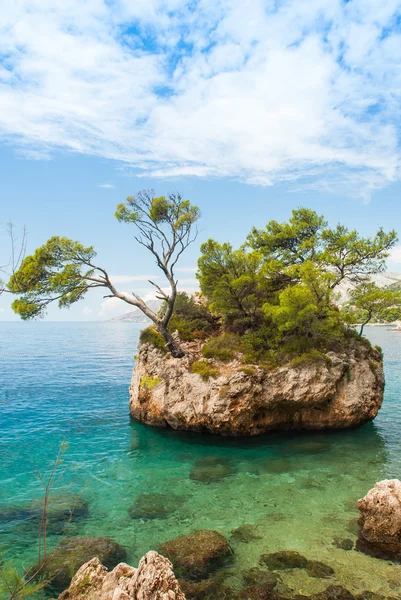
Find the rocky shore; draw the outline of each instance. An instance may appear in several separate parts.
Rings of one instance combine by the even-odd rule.
[[[141,559],[137,569],[122,562],[109,571],[96,556],[84,564],[80,554],[81,566],[73,577],[68,588],[59,596],[58,600],[396,600],[397,595],[386,597],[368,590],[355,594],[338,582],[335,568],[318,560],[310,559],[294,550],[287,550],[265,553],[259,557],[258,565],[241,572],[242,587],[232,587],[227,583],[234,560],[234,552],[228,540],[216,530],[200,530],[179,536],[162,544],[158,552],[150,551]],[[401,482],[397,480],[386,480],[378,483],[358,502],[360,533],[355,549],[351,540],[338,540],[338,547],[345,552],[365,552],[374,556],[400,562],[401,558]],[[285,584],[282,578],[295,571],[304,572],[310,580],[321,580],[321,592],[299,595],[298,591]],[[254,538],[255,532],[251,526],[244,526],[232,534],[232,541],[238,539],[247,543]],[[64,563],[71,565],[71,558],[76,558],[77,543],[56,551],[64,555]],[[118,545],[110,540],[103,540],[100,547],[115,545],[110,553],[103,554],[110,564],[117,559]],[[93,553],[96,549],[95,541],[90,548],[86,542],[86,552]]]
[[[381,406],[383,400],[384,380],[382,357],[380,351],[365,344],[353,342],[346,351],[337,353],[329,352],[321,359],[309,361],[297,365],[289,364],[270,370],[257,365],[245,365],[239,360],[225,363],[203,358],[199,348],[195,345],[189,346],[186,358],[177,359],[165,354],[149,344],[141,344],[135,365],[130,390],[130,412],[135,419],[150,425],[184,430],[207,431],[228,436],[252,436],[275,430],[315,430],[356,427],[374,418]],[[193,367],[196,362],[198,373]]]

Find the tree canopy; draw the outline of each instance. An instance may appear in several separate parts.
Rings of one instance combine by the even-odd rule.
[[[252,229],[243,245],[236,251],[230,244],[209,240],[201,246],[198,275],[201,291],[207,299],[211,311],[220,315],[224,330],[240,335],[251,359],[262,360],[278,353],[297,354],[314,350],[326,350],[350,334],[347,320],[336,304],[336,287],[345,280],[351,288],[357,287],[366,303],[370,276],[384,270],[386,257],[398,238],[395,231],[385,232],[380,228],[373,237],[364,237],[340,224],[331,229],[324,218],[312,210],[300,208],[293,211],[288,223],[270,221],[264,229]],[[384,293],[375,295],[376,306],[391,305],[390,294]]]
[[[63,237],[54,236],[32,254],[24,258],[21,265],[11,277],[8,285],[9,291],[20,296],[12,304],[13,309],[25,320],[43,316],[49,303],[56,301],[61,309],[68,307],[84,297],[89,290],[96,288],[107,288],[108,294],[104,297],[116,297],[138,308],[153,321],[157,329],[164,339],[167,346],[174,356],[182,356],[183,352],[178,341],[172,334],[168,327],[172,315],[177,293],[177,283],[174,270],[181,255],[197,237],[196,222],[199,217],[199,209],[179,194],[155,197],[153,190],[145,190],[132,197],[128,197],[125,203],[118,205],[115,215],[120,222],[132,224],[136,230],[135,240],[151,253],[159,269],[163,272],[169,287],[168,293],[160,286],[150,281],[155,288],[157,297],[166,302],[166,310],[160,315],[155,312],[136,294],[118,290],[113,283],[106,269],[95,263],[96,253],[92,246],[86,247],[79,242]]]

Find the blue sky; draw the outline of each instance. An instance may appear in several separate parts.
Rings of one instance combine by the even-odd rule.
[[[0,264],[7,260],[6,222],[27,227],[29,252],[53,235],[65,235],[96,247],[99,262],[106,267],[123,289],[149,296],[147,277],[158,275],[155,266],[133,239],[133,231],[113,219],[115,204],[142,188],[154,188],[158,194],[178,190],[202,208],[199,243],[210,236],[239,245],[252,225],[263,226],[270,218],[285,220],[294,206],[309,206],[324,214],[333,223],[340,221],[369,235],[380,225],[401,230],[400,179],[401,47],[400,2],[371,0],[324,0],[273,2],[254,0],[251,5],[233,0],[138,0],[102,1],[58,0],[5,1],[0,29]],[[130,309],[94,294],[68,311],[49,310],[49,320],[102,320]],[[199,244],[194,244],[183,259],[179,278],[183,289],[196,289],[194,274]],[[0,320],[14,319],[7,296],[0,297]],[[401,270],[401,247],[396,248],[388,270]]]

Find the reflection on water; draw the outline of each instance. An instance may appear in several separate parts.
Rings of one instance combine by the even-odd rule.
[[[235,585],[239,571],[257,566],[260,555],[280,550],[297,550],[309,559],[321,560],[336,571],[329,583],[339,583],[355,591],[366,589],[394,595],[401,573],[401,567],[348,550],[356,535],[356,500],[367,492],[377,480],[401,475],[399,444],[401,428],[400,383],[401,377],[401,335],[378,328],[369,328],[368,335],[385,350],[387,380],[385,405],[375,422],[353,431],[271,435],[247,440],[227,439],[214,436],[153,429],[131,421],[128,415],[128,387],[139,327],[133,324],[17,324],[1,324],[0,359],[2,377],[0,383],[0,452],[0,528],[3,545],[26,566],[35,560],[36,525],[32,519],[1,518],[12,509],[19,511],[43,493],[34,471],[48,468],[61,441],[69,442],[62,481],[56,494],[81,493],[89,505],[89,516],[72,521],[69,530],[70,535],[99,535],[113,538],[127,549],[129,562],[135,564],[146,551],[177,535],[201,528],[214,529],[229,538],[236,557],[228,578]],[[327,581],[310,577],[305,570],[296,569],[283,575],[284,582],[299,593],[312,593],[327,587]],[[50,541],[56,543],[59,536],[51,534]],[[34,355],[39,347],[44,356]]]

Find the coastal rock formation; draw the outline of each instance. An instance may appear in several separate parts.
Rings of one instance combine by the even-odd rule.
[[[237,360],[227,364],[220,363],[212,359],[202,359],[213,373],[209,379],[191,371],[191,365],[194,359],[199,361],[199,354],[189,352],[182,360],[166,356],[149,344],[141,344],[130,388],[130,409],[132,417],[150,425],[185,430],[206,431],[233,436],[252,436],[275,430],[290,430],[356,427],[374,418],[382,404],[384,384],[382,358],[379,351],[364,344],[356,342],[349,346],[348,350],[341,353],[328,352],[327,359],[304,363],[294,367],[289,364],[269,371],[256,365],[244,365]]]
[[[123,563],[118,564],[110,573],[101,563],[98,558],[94,558],[82,566],[78,571],[71,582],[70,587],[59,596],[59,600],[170,600],[186,600],[172,571],[172,565],[168,560],[154,551],[149,551],[140,561],[137,569]]]
[[[87,536],[89,537],[73,537],[63,539],[52,553],[48,555],[45,561],[40,568],[40,576],[47,580],[51,581],[51,587],[57,591],[65,589],[69,585],[71,580],[74,575],[83,564],[95,557],[99,558],[106,568],[112,568],[122,561],[126,559],[126,552],[124,548],[112,540],[107,538]],[[38,571],[40,564],[32,568],[32,572]]]
[[[357,549],[377,557],[401,561],[401,480],[394,479],[380,481],[368,492],[366,496],[358,501],[358,508],[360,512],[359,522],[361,529],[357,543]]]

